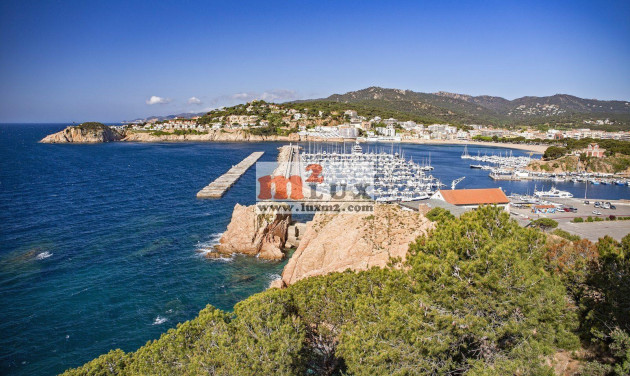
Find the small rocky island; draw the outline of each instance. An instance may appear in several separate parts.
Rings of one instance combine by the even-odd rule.
[[[74,126],[70,126],[59,132],[47,136],[40,141],[42,143],[98,143],[118,141],[122,140],[125,136],[125,133],[98,122],[87,122]]]

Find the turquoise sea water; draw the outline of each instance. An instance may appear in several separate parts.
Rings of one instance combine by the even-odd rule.
[[[153,144],[117,143],[90,145],[48,145],[36,143],[45,135],[63,128],[60,124],[14,125],[0,125],[0,374],[20,375],[53,374],[81,364],[113,348],[132,351],[180,322],[193,318],[207,303],[230,311],[235,303],[266,288],[271,280],[280,273],[285,262],[269,262],[237,255],[229,262],[204,259],[195,251],[212,244],[227,227],[234,203],[251,204],[255,199],[255,171],[251,168],[221,200],[196,200],[196,192],[253,151],[265,151],[262,161],[276,160],[278,143],[175,143]],[[435,175],[445,183],[461,176],[468,176],[457,188],[502,186],[507,192],[525,193],[533,190],[533,182],[492,182],[485,171],[472,170],[460,158],[463,147],[404,145],[401,150],[416,161],[431,157]],[[630,198],[630,187],[589,186],[589,197],[608,198]],[[584,194],[584,185],[569,183],[558,186],[579,196]],[[483,152],[506,152],[497,148],[478,148]],[[477,153],[477,148],[469,147],[470,153]]]

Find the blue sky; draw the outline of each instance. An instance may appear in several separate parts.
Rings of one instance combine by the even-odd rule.
[[[261,97],[278,101],[326,96],[376,85],[424,92],[447,91],[477,95],[486,94],[514,98],[527,95],[539,96],[566,93],[589,98],[630,100],[630,1],[447,1],[219,1],[45,1],[3,0],[0,4],[0,122],[25,122],[118,121],[151,115],[203,110]]]

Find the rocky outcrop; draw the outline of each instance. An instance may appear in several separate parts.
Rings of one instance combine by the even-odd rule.
[[[313,220],[309,222],[297,249],[282,272],[282,282],[274,282],[273,287],[291,284],[301,279],[350,269],[356,271],[365,270],[375,266],[384,267],[392,257],[405,260],[409,243],[433,228],[433,223],[423,215],[429,210],[425,205],[420,205],[420,212],[406,211],[395,205],[376,205],[374,213],[358,214],[316,214]]]
[[[286,247],[294,248],[298,247],[304,233],[306,231],[307,225],[306,223],[295,223],[290,225],[287,232],[287,240],[285,244]]]
[[[47,136],[40,141],[42,143],[99,143],[123,140],[124,134],[107,126],[100,123],[86,123],[75,126],[70,126],[59,132]]]
[[[219,253],[224,254],[241,253],[258,257],[270,260],[281,260],[285,255],[283,252],[287,238],[287,230],[291,221],[291,214],[274,213],[258,214],[255,205],[249,206],[235,205],[231,221],[226,231],[220,239],[220,243],[216,248]]]

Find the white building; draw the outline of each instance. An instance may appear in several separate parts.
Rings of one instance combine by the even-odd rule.
[[[354,138],[358,137],[358,130],[356,127],[352,126],[339,126],[338,129],[339,135],[343,138]]]

